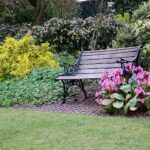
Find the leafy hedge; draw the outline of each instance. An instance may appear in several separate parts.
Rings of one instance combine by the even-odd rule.
[[[111,42],[114,37],[116,33],[116,25],[111,20],[107,20],[102,22],[97,20],[93,18],[88,18],[84,20],[82,19],[66,20],[53,18],[45,23],[43,26],[34,26],[31,31],[34,36],[38,38],[39,43],[47,41],[51,44],[53,44],[58,52],[62,52],[66,51],[70,53],[74,53],[81,50],[82,49],[90,49],[90,47],[92,40],[96,42],[96,46],[97,45],[102,48],[107,46],[111,46]]]

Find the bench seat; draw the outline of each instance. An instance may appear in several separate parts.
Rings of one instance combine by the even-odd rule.
[[[90,70],[93,71],[93,73],[87,73],[89,74],[83,73],[79,74],[81,73],[78,73],[74,75],[69,76],[63,75],[58,76],[57,79],[60,80],[66,80],[81,79],[100,79],[100,74],[106,71],[111,71],[115,69],[106,69],[102,71],[103,72],[94,73],[94,70]]]

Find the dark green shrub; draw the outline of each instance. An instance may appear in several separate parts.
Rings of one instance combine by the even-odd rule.
[[[33,9],[29,4],[27,0],[1,0],[0,3],[0,24],[21,24],[27,22],[25,23],[29,22],[28,23],[33,21],[33,16],[32,11],[33,13],[32,9]]]
[[[56,60],[60,63],[59,64],[65,63],[70,64],[75,64],[79,56],[77,54],[77,57],[73,56],[75,55],[63,54],[59,53],[61,54],[56,54],[55,56]]]
[[[20,29],[20,25],[8,25],[4,24],[6,25],[2,24],[0,26],[0,42],[1,42],[6,38],[4,37],[11,36],[15,36],[16,34]]]
[[[150,43],[150,19],[146,19],[144,20],[138,20],[134,23],[131,23],[126,27],[118,29],[118,30],[114,43],[113,41],[113,46],[116,47],[126,47],[139,45],[143,45],[149,43]]]
[[[18,38],[22,37],[25,34],[29,31],[34,36],[37,38],[37,42],[40,43],[48,41],[50,44],[54,45],[57,51],[57,52],[61,52],[76,53],[82,49],[86,49],[86,50],[90,49],[93,41],[95,42],[95,45],[101,48],[106,48],[107,46],[111,46],[111,43],[116,34],[116,24],[110,19],[100,20],[93,18],[88,18],[84,20],[83,19],[79,19],[67,20],[54,18],[44,23],[46,24],[42,25],[44,26],[34,26],[31,28],[26,26],[22,27],[15,37]]]
[[[141,65],[147,70],[149,70],[150,68],[150,63],[149,65],[150,59],[150,45],[149,47],[150,41],[150,20],[148,19],[146,20],[139,20],[134,23],[135,24],[130,24],[128,27],[120,28],[118,31],[115,41],[113,41],[113,47],[127,47],[141,45],[146,45],[143,49],[142,53],[140,59],[141,57]]]
[[[148,3],[144,3],[144,4],[139,6],[139,9],[135,10],[133,13],[132,18],[132,22],[135,22],[137,20],[142,20],[150,17],[150,1],[146,2]]]
[[[136,46],[138,44],[137,41],[137,37],[135,33],[137,32],[134,30],[134,26],[131,24],[126,27],[119,28],[117,31],[117,34],[115,40],[113,42],[113,47],[119,47],[117,48],[122,47]]]
[[[129,23],[126,27],[118,29],[116,37],[114,41],[113,42],[113,47],[126,47],[138,45],[143,45],[149,43],[150,43],[150,19],[148,19],[150,16],[150,1],[148,1],[148,2],[142,5],[140,5],[138,9],[134,11],[131,19],[131,23]]]
[[[79,19],[67,20],[54,18],[50,20],[46,22],[45,22],[43,26],[34,26],[32,27],[31,25],[23,24],[22,26],[18,25],[16,26],[18,27],[7,25],[8,26],[3,25],[1,29],[0,40],[1,42],[7,35],[13,36],[18,39],[22,38],[25,34],[30,33],[34,36],[36,37],[37,41],[40,45],[40,43],[49,42],[52,46],[53,44],[58,53],[59,52],[77,53],[77,52],[82,50],[82,49],[86,50],[90,49],[101,48],[111,47],[112,40],[113,40],[116,34],[116,23],[112,21],[113,20],[107,18],[103,19],[95,18]]]
[[[150,96],[146,98],[145,101],[145,105],[148,110],[148,114],[150,115]]]
[[[9,36],[11,37],[15,37],[16,39],[20,39],[24,36],[29,32],[31,33],[31,28],[32,28],[31,24],[24,24],[20,25],[20,24],[13,25],[5,24],[1,24],[0,27],[0,42],[3,42],[4,39]]]
[[[150,70],[150,44],[146,44],[148,45],[144,46],[143,51],[142,49],[141,61],[142,65],[145,69]]]

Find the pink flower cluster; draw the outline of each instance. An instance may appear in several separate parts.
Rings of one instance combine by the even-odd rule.
[[[136,81],[140,87],[146,86],[150,86],[150,72],[146,71],[145,72],[141,66],[136,67],[131,63],[127,63],[129,64],[125,64],[125,66],[128,71],[132,71],[133,74],[134,72],[136,76],[135,79]]]
[[[107,72],[104,73],[101,77],[100,83],[101,85],[101,89],[109,92],[117,91],[119,86],[120,86],[122,82],[121,81],[121,77],[123,73],[121,69],[117,69],[111,73]]]
[[[135,69],[135,65],[134,67],[133,63],[128,63],[126,64],[125,65],[126,69],[130,71],[134,71]]]
[[[142,72],[138,72],[136,76],[136,80],[139,86],[143,87],[146,86],[150,86],[150,73],[147,71],[140,71]]]
[[[142,67],[140,66],[136,67],[132,64],[134,63],[128,63],[126,64],[125,65],[126,69],[129,71],[137,73],[139,72],[143,72],[144,71]]]
[[[142,104],[144,104],[145,100],[144,102],[144,99],[139,99],[139,102]]]
[[[97,104],[102,105],[103,99],[98,98],[95,100],[97,103]]]
[[[138,89],[137,87],[134,91],[137,96],[141,95],[145,95],[145,91],[140,87]]]
[[[130,79],[128,75],[126,76],[127,77],[123,76],[123,72],[121,69],[117,69],[111,72],[105,72],[101,75],[99,85],[100,83],[100,91],[98,92],[96,92],[95,96],[98,97],[96,100],[97,103],[101,105],[102,105],[103,99],[105,99],[105,98],[101,92],[101,91],[105,91],[108,94],[116,93],[120,93],[123,92],[119,89],[123,84],[124,81],[126,84],[130,84],[130,82],[128,81],[132,80],[137,83],[137,85],[135,89],[132,89],[132,92],[133,96],[136,96],[139,102],[139,103],[144,104],[144,99],[146,96],[146,92],[147,87],[150,87],[150,72],[146,71],[144,71],[142,67],[138,66],[139,67],[135,67],[132,63],[127,63],[129,64],[125,64],[126,69],[130,76]]]

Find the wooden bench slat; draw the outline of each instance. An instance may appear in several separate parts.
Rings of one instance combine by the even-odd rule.
[[[132,52],[128,53],[123,53],[119,54],[118,52],[118,54],[114,54],[100,55],[95,55],[81,56],[81,60],[87,60],[100,59],[109,59],[116,58],[114,59],[125,57],[130,57],[134,56],[132,57],[136,56],[136,53],[134,52],[130,53]]]
[[[89,56],[94,55],[105,55],[112,54],[116,54],[121,53],[119,54],[124,53],[129,53],[133,52],[136,53],[136,49],[131,49],[129,50],[124,50],[118,51],[120,50],[112,51],[107,51],[103,52],[105,51],[99,51],[101,50],[94,52],[94,50],[91,54],[91,52],[84,52],[83,51],[82,56],[86,56],[91,55]]]
[[[81,65],[83,64],[79,65],[79,69],[81,70],[82,69],[100,69],[107,68],[105,69],[110,68],[118,68],[122,66],[118,63],[112,63],[110,64],[106,63],[104,64],[87,64]]]
[[[92,65],[97,64],[104,64],[108,63],[113,64],[111,63],[116,63],[117,60],[119,60],[119,58],[111,58],[109,59],[97,59],[93,60],[95,59],[91,60],[93,59],[89,60],[85,60],[87,59],[82,60],[81,58],[80,63],[79,65],[92,64]],[[129,60],[127,61],[131,61],[135,58],[133,57],[121,57],[124,59]]]
[[[119,51],[123,50],[127,50],[127,51],[131,49],[137,49],[139,47],[137,46],[138,47],[133,47],[119,48],[113,48],[102,50],[96,50],[84,51],[84,53],[87,53],[92,52],[90,53],[95,52],[99,52],[99,51],[103,52],[110,51],[114,51],[118,50]]]
[[[80,70],[80,68],[77,72],[77,74],[94,74],[94,73],[98,74],[99,72],[99,74],[104,72],[107,71],[108,71],[108,72],[113,70],[117,68],[111,68],[109,69],[84,69]]]
[[[60,80],[65,80],[78,79],[100,79],[100,74],[76,74],[78,75],[70,76],[58,76],[57,79]]]

